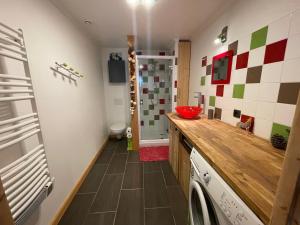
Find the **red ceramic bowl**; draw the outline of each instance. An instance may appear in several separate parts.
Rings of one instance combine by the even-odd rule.
[[[180,117],[187,119],[192,119],[197,118],[200,113],[202,112],[202,108],[201,107],[193,106],[178,106],[175,108],[177,113],[178,113]]]

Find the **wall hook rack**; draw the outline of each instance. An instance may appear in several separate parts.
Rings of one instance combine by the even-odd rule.
[[[70,78],[68,79],[77,80],[74,77],[74,76],[78,78],[83,78],[84,76],[73,68],[66,63],[63,63],[61,64],[57,62],[55,62],[55,66],[54,67],[50,67],[52,70],[64,76]]]

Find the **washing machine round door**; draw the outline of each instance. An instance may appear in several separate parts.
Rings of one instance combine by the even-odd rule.
[[[211,201],[209,197],[204,188],[202,188],[200,184],[196,181],[192,180],[190,185],[189,202],[189,209],[191,225],[219,225],[217,217]]]

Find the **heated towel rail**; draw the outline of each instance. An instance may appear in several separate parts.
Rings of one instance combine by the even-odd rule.
[[[24,75],[0,73],[0,103],[12,104],[21,101],[29,101],[32,112],[28,114],[13,116],[0,121],[0,151],[6,151],[18,144],[22,144],[31,137],[36,136],[38,141],[38,145],[29,151],[25,149],[23,156],[2,168],[0,168],[0,193],[4,191],[4,195],[0,200],[5,202],[8,209],[8,214],[11,218],[12,223],[18,225],[24,224],[27,219],[38,207],[41,203],[50,193],[53,187],[54,180],[50,175],[40,125],[31,78],[25,44],[22,30],[18,29],[14,29],[0,22],[0,54],[4,59],[15,60],[24,64]]]

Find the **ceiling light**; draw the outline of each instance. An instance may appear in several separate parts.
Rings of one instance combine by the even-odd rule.
[[[140,0],[127,0],[127,3],[133,7],[136,7],[140,2]]]
[[[89,20],[85,20],[84,23],[88,25],[91,25],[93,23]]]
[[[155,0],[143,0],[143,4],[148,8],[149,8],[153,6],[155,2]]]

